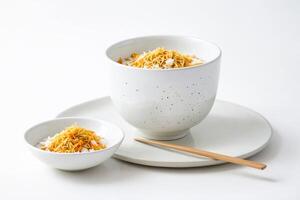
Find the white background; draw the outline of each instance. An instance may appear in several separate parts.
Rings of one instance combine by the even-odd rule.
[[[300,83],[299,79],[300,67],[300,5],[299,1],[194,1],[190,0],[178,1],[173,0],[123,1],[107,0],[82,1],[72,0],[26,1],[0,0],[0,7],[0,136],[0,199],[82,199],[86,198],[101,199],[247,199],[300,199],[300,173],[300,113]],[[111,159],[98,167],[78,173],[68,173],[49,168],[34,158],[26,149],[23,142],[23,134],[26,129],[38,122],[52,118],[59,112],[72,105],[107,94],[104,50],[111,43],[125,38],[150,34],[178,34],[198,36],[203,39],[216,42],[223,50],[218,98],[234,102],[251,108],[261,113],[270,121],[274,129],[274,136],[269,146],[252,159],[267,163],[269,167],[264,171],[230,165],[202,168],[175,170],[138,166]]]

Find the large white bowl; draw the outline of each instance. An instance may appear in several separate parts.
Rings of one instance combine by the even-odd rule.
[[[34,126],[25,132],[24,138],[29,148],[35,157],[52,167],[59,169],[72,171],[81,170],[93,167],[101,163],[111,157],[120,145],[124,137],[124,135],[120,128],[108,122],[87,118],[67,117],[69,118],[59,118],[40,123]],[[95,131],[99,135],[103,137],[107,145],[107,148],[103,150],[91,152],[75,153],[62,153],[50,152],[42,150],[37,148],[37,144],[45,138],[52,136],[57,133],[61,131],[67,127],[75,123],[82,127]]]
[[[214,102],[217,90],[221,55],[221,51],[215,44],[192,37],[180,36],[149,36],[125,40],[112,45],[106,50],[111,75],[110,79],[111,95],[114,104],[123,118],[132,125],[140,129],[142,134],[146,137],[153,139],[164,140],[169,140],[181,138],[187,134],[189,129],[203,120],[209,112]],[[176,69],[152,69],[136,68],[120,64],[115,61],[120,57],[127,57],[133,52],[141,53],[145,51],[153,50],[158,47],[164,47],[168,49],[174,49],[187,54],[193,54],[204,60],[205,64],[199,66]]]

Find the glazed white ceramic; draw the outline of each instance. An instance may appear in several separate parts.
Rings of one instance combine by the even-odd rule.
[[[190,129],[204,119],[209,112],[214,102],[217,90],[221,52],[216,45],[193,37],[175,36],[149,36],[145,37],[135,38],[119,42],[108,48],[106,52],[108,60],[108,66],[111,73],[110,82],[112,99],[122,117],[131,124],[140,129],[144,136],[149,138],[161,140],[170,140],[183,137]],[[125,66],[115,62],[120,57],[127,57],[133,52],[141,53],[145,51],[153,50],[158,47],[164,47],[168,49],[174,49],[187,54],[196,55],[206,62],[200,66],[177,69],[143,69]]]
[[[246,158],[255,154],[262,150],[268,143],[271,137],[272,133],[270,124],[259,114],[242,106],[223,101],[216,101],[211,112],[204,121],[190,129],[190,134],[181,139],[170,141],[173,143],[185,145],[212,151],[238,157]],[[183,167],[194,167],[220,164],[223,162],[201,157],[196,157],[185,155],[172,151],[165,150],[139,143],[133,140],[133,137],[137,136],[140,131],[125,121],[119,114],[113,105],[109,97],[105,97],[81,104],[70,108],[58,115],[58,117],[73,116],[84,116],[97,118],[106,120],[118,125],[125,133],[125,138],[119,149],[114,155],[114,157],[122,160],[138,164],[153,166],[178,168]]]
[[[93,167],[101,163],[111,157],[118,148],[123,140],[124,135],[120,128],[110,123],[105,121],[87,118],[69,117],[71,118],[59,118],[40,123],[34,126],[25,132],[25,140],[34,156],[51,167],[59,169],[73,171],[77,170],[81,170]],[[82,127],[92,130],[103,137],[106,144],[107,144],[107,148],[101,151],[78,153],[59,153],[43,151],[36,147],[38,143],[49,136],[52,136],[61,131],[65,128],[75,123]]]

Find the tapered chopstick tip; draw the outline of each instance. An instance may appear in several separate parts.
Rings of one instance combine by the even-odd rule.
[[[263,170],[267,168],[267,165],[263,165],[260,169]]]

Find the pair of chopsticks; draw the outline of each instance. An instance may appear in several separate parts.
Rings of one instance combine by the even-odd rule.
[[[135,140],[142,143],[161,147],[165,148],[172,149],[182,152],[184,152],[199,156],[202,156],[214,159],[236,164],[241,165],[242,165],[258,169],[263,170],[268,166],[265,164],[253,161],[230,156],[216,153],[207,151],[204,150],[191,147],[179,145],[163,142],[152,140],[145,139],[141,138],[135,138]]]

